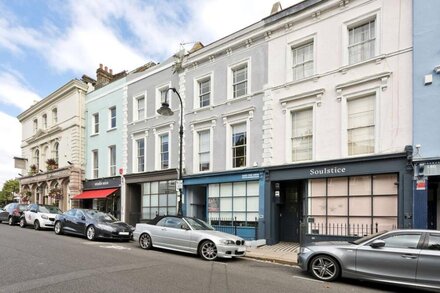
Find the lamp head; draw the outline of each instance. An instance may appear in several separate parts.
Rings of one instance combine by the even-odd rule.
[[[163,102],[161,107],[157,110],[157,113],[164,116],[172,116],[174,113],[170,108],[168,103],[164,102]]]

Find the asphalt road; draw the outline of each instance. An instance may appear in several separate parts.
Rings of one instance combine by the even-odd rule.
[[[52,231],[36,231],[30,228],[23,229],[17,226],[10,227],[6,224],[0,224],[0,292],[64,292],[204,292],[250,292],[254,293],[281,292],[388,292],[415,292],[411,290],[365,282],[343,280],[335,283],[326,283],[312,279],[295,267],[262,262],[245,258],[210,262],[202,260],[196,256],[159,250],[143,251],[135,242],[88,241],[84,238],[73,236],[58,236]]]

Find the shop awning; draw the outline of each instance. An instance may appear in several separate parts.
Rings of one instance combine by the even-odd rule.
[[[84,191],[84,192],[79,194],[72,198],[73,200],[88,199],[105,198],[112,194],[118,190],[117,188],[112,188],[114,189],[101,189]]]

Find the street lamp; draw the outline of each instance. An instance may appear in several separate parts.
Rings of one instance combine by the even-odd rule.
[[[179,167],[178,178],[179,190],[178,211],[178,215],[181,216],[183,215],[182,210],[182,195],[183,197],[182,188],[182,163],[183,165],[182,157],[183,135],[183,103],[180,95],[178,91],[174,88],[168,88],[167,93],[166,91],[165,99],[161,107],[157,111],[158,114],[165,116],[172,116],[174,113],[170,108],[167,102],[168,93],[170,90],[177,94],[180,102],[180,108],[181,112],[180,119],[179,142]]]

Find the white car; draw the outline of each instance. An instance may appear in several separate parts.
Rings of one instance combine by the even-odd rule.
[[[20,227],[24,228],[28,225],[33,225],[35,230],[38,230],[42,228],[48,228],[52,229],[54,226],[55,215],[63,213],[58,207],[48,205],[30,204],[21,217],[19,223]]]
[[[200,219],[188,217],[170,216],[158,216],[149,224],[138,223],[133,234],[134,240],[139,242],[140,247],[144,249],[149,249],[154,247],[196,254],[206,260],[214,260],[218,258],[228,258],[244,256],[246,251],[245,241],[241,238],[237,236],[217,231],[211,226]]]

